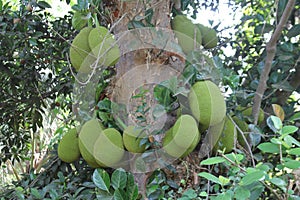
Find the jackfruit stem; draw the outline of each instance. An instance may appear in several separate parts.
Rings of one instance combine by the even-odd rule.
[[[128,126],[119,118],[121,117],[116,117],[116,120],[118,124],[121,128],[123,130]]]
[[[96,28],[100,26],[100,24],[98,20],[96,12],[95,14],[94,12],[93,17],[95,21],[95,24]]]

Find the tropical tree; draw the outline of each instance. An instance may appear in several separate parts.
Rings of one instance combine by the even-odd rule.
[[[232,24],[230,37],[223,36],[220,24],[212,23],[213,27],[205,27],[218,32],[218,43],[211,48],[204,43],[206,34],[202,34],[200,42],[197,37],[198,29],[192,28],[192,37],[183,36],[192,22],[175,22],[176,16],[187,16],[191,19],[196,19],[201,9],[218,10],[221,2],[212,0],[208,1],[169,0],[136,1],[79,0],[72,4],[72,12],[63,18],[54,19],[46,10],[50,5],[44,1],[26,1],[13,11],[9,3],[0,2],[1,50],[1,83],[0,163],[6,171],[11,168],[17,180],[12,187],[2,192],[6,197],[24,199],[64,198],[133,199],[141,198],[156,199],[265,199],[269,198],[284,199],[299,199],[299,141],[299,94],[300,88],[299,69],[299,12],[300,2],[295,0],[264,1],[260,0],[248,1],[228,0],[228,10],[233,13],[237,8],[243,13],[240,24]],[[211,143],[210,136],[218,132],[213,125],[200,126],[201,137],[190,154],[179,159],[166,160],[160,152],[168,131],[182,115],[196,115],[189,108],[189,94],[193,84],[209,80],[219,86],[226,97],[226,124],[232,124],[232,131],[224,138],[232,138],[231,148],[216,150],[217,138]],[[113,128],[123,134],[128,125],[135,124],[148,136],[140,140],[139,145],[148,149],[145,154],[135,155],[118,166],[93,169],[88,161],[82,158],[71,163],[64,162],[57,156],[57,144],[61,137],[75,126],[79,132],[89,119],[98,119],[105,129]],[[103,34],[101,41],[93,37],[92,42],[88,41],[92,54],[93,64],[86,65],[91,54],[75,47],[84,41],[75,39],[87,26],[91,29],[102,28],[97,36]],[[50,124],[61,118],[47,142],[41,139],[46,120]],[[77,56],[86,58],[78,67],[71,52],[72,48]],[[36,163],[35,154],[46,150],[40,162]],[[214,108],[214,98],[206,106]],[[27,164],[19,168],[15,165],[23,161]],[[234,52],[233,56],[226,53],[229,48]]]

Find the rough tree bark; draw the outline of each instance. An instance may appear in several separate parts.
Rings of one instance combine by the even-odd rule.
[[[267,81],[269,77],[269,75],[276,52],[276,48],[277,42],[281,34],[283,29],[287,22],[294,8],[295,2],[295,0],[289,0],[284,11],[282,16],[275,30],[266,46],[267,56],[265,60],[265,64],[262,72],[260,78],[259,84],[256,91],[254,99],[253,106],[252,115],[254,119],[254,124],[257,124],[258,119],[259,115],[259,110],[261,106],[261,102],[264,94],[267,87]]]

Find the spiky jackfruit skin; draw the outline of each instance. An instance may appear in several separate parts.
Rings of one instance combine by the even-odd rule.
[[[102,166],[97,163],[93,154],[94,152],[94,147],[95,143],[100,136],[104,128],[102,124],[96,119],[92,119],[88,121],[82,126],[82,127],[79,134],[79,149],[81,154],[83,158],[90,166],[94,168],[100,167],[104,167],[106,166]]]
[[[93,53],[97,59],[98,65],[105,66],[111,66],[115,65],[118,61],[120,57],[120,50],[113,36],[105,27],[101,26],[99,26],[90,31],[88,39],[89,45]]]
[[[183,148],[188,149],[191,145],[193,141],[197,138],[199,134],[198,125],[196,121],[192,116],[188,115],[181,115],[176,121],[172,129],[173,137],[174,140],[177,145]]]
[[[222,121],[225,116],[226,112],[226,106],[224,98],[221,93],[220,90],[216,84],[209,80],[204,80],[206,81],[201,81],[197,82],[192,86],[188,96],[190,108],[193,115],[199,122],[202,126],[207,127],[215,125]]]
[[[121,161],[123,157],[125,152],[123,142],[122,136],[119,131],[113,128],[109,128],[104,130],[103,129],[102,133],[95,143],[94,148],[94,155],[96,162],[100,165],[104,165],[110,167],[117,166],[119,161]]]
[[[228,153],[232,151],[234,147],[235,137],[237,134],[236,129],[232,121],[227,116],[225,119],[224,127],[221,134],[219,139],[215,146],[213,151],[216,152],[217,150],[221,150],[225,149],[224,153]]]
[[[252,107],[250,107],[244,110],[243,108],[238,108],[244,111],[242,111],[243,116],[250,117],[252,116]],[[260,108],[259,112],[258,123],[259,124],[261,124],[264,120],[264,113],[263,109]]]
[[[62,138],[58,146],[58,157],[63,161],[69,163],[73,162],[79,159],[80,157],[80,153],[78,143],[77,131],[76,128],[72,128],[74,129],[70,129]]]
[[[138,128],[134,126],[129,126],[125,128],[123,134],[123,141],[125,148],[129,151],[133,153],[143,153],[146,149],[146,145],[140,145],[141,140],[146,137],[146,135],[142,133],[141,135],[142,129],[140,128]]]
[[[205,48],[210,49],[216,47],[218,42],[217,32],[213,29],[205,26],[201,24],[196,24],[196,25],[199,29],[201,33],[202,39],[202,44]]]
[[[236,124],[241,130],[242,131],[243,131],[245,137],[247,138],[247,134],[244,133],[247,133],[249,131],[248,126],[248,124],[244,121],[243,121],[236,116],[232,117],[232,118]],[[237,129],[237,139],[240,145],[244,147],[246,147],[246,143],[241,134]]]
[[[70,48],[70,53],[69,51],[70,56],[70,60],[72,65],[76,70],[76,71],[86,73],[90,72],[92,70],[91,66],[95,63],[95,59],[96,60],[94,55],[92,55],[88,40],[89,36],[89,34],[92,29],[91,27],[84,27],[78,34],[74,39]]]
[[[189,52],[193,51],[195,47],[198,48],[202,44],[202,40],[201,33],[198,27],[197,27],[193,24],[191,20],[189,20],[186,16],[182,15],[177,15],[171,22],[172,29],[173,29],[178,40],[179,45],[180,45],[184,53],[188,54]]]

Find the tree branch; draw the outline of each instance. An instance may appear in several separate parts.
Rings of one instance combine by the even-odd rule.
[[[265,63],[264,68],[261,74],[259,84],[256,91],[253,104],[252,115],[254,119],[254,124],[257,124],[259,114],[259,110],[261,106],[261,101],[267,86],[267,82],[272,65],[272,63],[276,53],[276,45],[279,38],[285,25],[287,22],[291,13],[294,8],[295,2],[295,0],[289,0],[284,11],[282,16],[274,32],[271,37],[271,38],[267,44],[266,49],[267,55]]]

